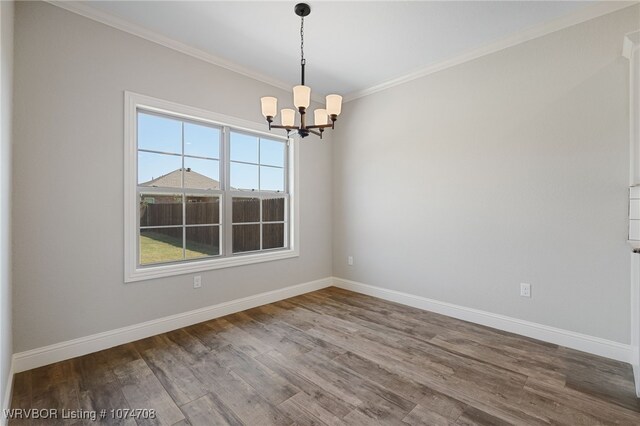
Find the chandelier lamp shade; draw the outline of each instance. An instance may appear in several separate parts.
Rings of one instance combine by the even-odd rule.
[[[303,138],[311,134],[321,137],[324,129],[329,128],[333,129],[338,116],[341,112],[342,96],[335,94],[326,96],[326,108],[315,109],[313,113],[314,125],[307,125],[307,113],[311,100],[311,88],[305,85],[305,69],[306,61],[304,57],[304,17],[310,15],[311,7],[305,3],[300,3],[295,6],[294,11],[301,19],[300,35],[301,39],[301,84],[293,87],[293,104],[300,117],[296,125],[296,110],[292,109],[284,109],[280,110],[281,125],[272,123],[278,112],[277,99],[271,96],[261,97],[261,103],[262,113],[269,125],[269,129],[285,129],[288,135],[292,132],[299,134]]]

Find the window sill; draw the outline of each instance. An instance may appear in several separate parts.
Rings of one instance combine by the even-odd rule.
[[[299,251],[292,249],[264,253],[259,253],[220,258],[177,264],[161,265],[145,267],[139,267],[125,276],[126,283],[193,273],[225,268],[241,266],[291,258],[299,256]]]

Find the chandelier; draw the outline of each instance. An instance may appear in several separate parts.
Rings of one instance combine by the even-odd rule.
[[[306,118],[307,109],[310,104],[311,92],[311,88],[305,85],[304,31],[304,17],[309,15],[311,10],[310,6],[305,3],[298,3],[294,9],[296,15],[300,16],[301,20],[300,34],[301,38],[301,84],[293,87],[293,100],[294,105],[298,110],[300,117],[298,126],[295,125],[295,109],[281,109],[281,125],[277,125],[273,124],[273,120],[277,113],[277,99],[274,97],[261,97],[261,103],[262,113],[269,124],[269,131],[273,128],[281,129],[285,129],[288,136],[292,131],[298,134],[303,138],[311,134],[317,135],[322,139],[322,134],[325,128],[331,127],[333,129],[336,120],[341,111],[342,97],[339,95],[333,94],[326,96],[326,108],[314,110],[314,125],[307,125]]]

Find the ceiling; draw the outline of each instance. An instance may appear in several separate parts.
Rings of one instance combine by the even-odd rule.
[[[547,23],[564,19],[594,6],[596,2],[568,1],[482,1],[448,2],[352,1],[346,2],[310,1],[312,12],[305,20],[305,56],[307,60],[307,84],[318,94],[338,93],[345,95],[354,94],[388,81],[443,62]],[[84,9],[98,10],[103,16],[111,16],[214,56],[231,65],[277,82],[286,88],[299,83],[300,40],[299,35],[300,20],[293,12],[294,1],[227,2],[157,1],[86,1],[81,3]]]

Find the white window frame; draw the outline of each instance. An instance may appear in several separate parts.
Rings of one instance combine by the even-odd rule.
[[[124,91],[124,128],[124,282],[131,282],[247,265],[257,263],[299,257],[299,240],[298,143],[293,137],[288,139],[265,131],[264,123],[257,123],[131,92]],[[289,223],[284,229],[288,236],[288,247],[283,249],[244,253],[239,253],[226,257],[219,257],[144,266],[138,265],[138,237],[137,156],[137,112],[140,109],[180,118],[208,123],[221,127],[230,127],[235,130],[248,132],[274,140],[283,140],[287,145],[287,167],[288,199],[286,215]],[[221,158],[220,163],[221,173],[225,172],[227,167],[225,160]],[[252,197],[251,192],[247,191],[237,195]],[[226,215],[221,215],[220,228],[227,225],[221,220]],[[224,248],[230,250],[225,241]]]

